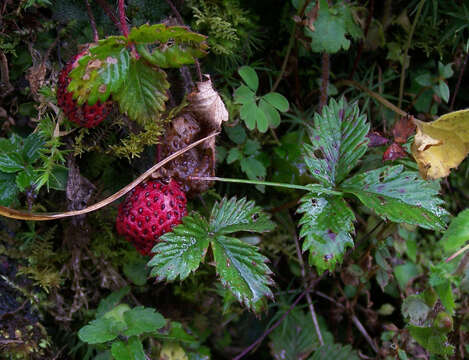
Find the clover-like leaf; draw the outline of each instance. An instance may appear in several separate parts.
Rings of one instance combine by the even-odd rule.
[[[118,335],[125,325],[120,322],[116,321],[112,318],[101,317],[97,319],[90,322],[90,324],[83,327],[79,330],[78,335],[81,341],[91,344],[97,344],[106,342],[115,339]]]
[[[254,93],[258,90],[259,80],[256,72],[252,67],[248,66],[244,66],[240,68],[239,68],[238,72],[241,77],[246,84]]]
[[[443,201],[437,197],[439,191],[429,182],[425,181],[420,178],[418,173],[411,171],[404,171],[402,164],[394,166],[388,166],[358,174],[348,179],[341,184],[340,188],[343,192],[352,194],[359,198],[362,203],[373,210],[384,219],[388,219],[395,222],[401,222],[420,226],[427,229],[442,230],[446,227],[443,218],[447,213],[444,209],[440,207]]]
[[[366,123],[366,115],[359,115],[359,109],[357,105],[348,105],[343,98],[338,103],[333,99],[323,109],[321,114],[316,113],[314,117],[314,124],[310,134],[311,141],[312,145],[305,145],[305,161],[312,175],[323,184],[333,187],[343,181],[365,153],[367,149],[368,138],[366,136],[369,131],[369,124]]]
[[[143,124],[153,121],[158,117],[159,112],[164,111],[166,102],[168,98],[166,92],[169,87],[169,83],[166,79],[166,74],[161,70],[148,64],[142,60],[131,59],[127,80],[117,94],[112,98],[119,103],[121,112],[126,113],[131,119]]]
[[[112,343],[111,350],[112,357],[116,360],[146,360],[147,358],[143,349],[143,345],[141,341],[138,337],[134,336],[130,338],[126,344],[124,341],[116,341]]]
[[[186,278],[199,267],[205,256],[209,243],[209,228],[207,222],[200,215],[196,214],[192,216],[187,216],[183,218],[183,224],[175,227],[172,232],[168,232],[161,237],[162,241],[155,246],[152,251],[156,255],[149,261],[148,265],[153,267],[151,272],[151,276],[156,276],[158,280],[167,280],[172,281],[179,277],[182,281]]]
[[[354,231],[353,221],[355,220],[355,216],[353,212],[342,198],[338,196],[328,196],[320,195],[314,192],[310,192],[302,197],[300,206],[297,211],[303,215],[298,224],[301,226],[300,237],[304,238],[303,247],[303,251],[309,250],[309,263],[317,268],[318,272],[321,273],[326,270],[333,270],[337,264],[341,262],[345,251],[347,247],[352,247],[354,243],[351,235]]]

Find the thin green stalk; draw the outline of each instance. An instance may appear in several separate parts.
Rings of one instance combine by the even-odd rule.
[[[311,191],[312,189],[310,187],[301,185],[272,182],[255,180],[251,180],[231,178],[211,177],[190,177],[191,180],[206,181],[219,181],[224,182],[246,184],[257,185],[261,185],[286,188],[302,190],[307,191]],[[342,195],[342,193],[340,192],[327,189],[327,194],[336,195]]]
[[[398,108],[401,108],[402,104],[404,88],[405,78],[405,70],[407,65],[408,51],[410,47],[414,32],[422,10],[425,0],[421,0],[418,6],[417,12],[415,16],[414,21],[412,24],[405,49],[403,62],[401,72],[400,85],[399,89]],[[397,119],[397,113],[396,116]]]

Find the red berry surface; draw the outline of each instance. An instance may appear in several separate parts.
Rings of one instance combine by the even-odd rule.
[[[68,119],[73,122],[82,127],[91,128],[96,126],[104,120],[108,114],[111,108],[112,102],[107,100],[105,103],[98,102],[91,106],[86,103],[80,106],[78,105],[76,100],[73,99],[73,93],[68,91],[67,88],[71,80],[69,74],[78,64],[79,59],[86,54],[86,50],[72,58],[62,70],[59,75],[57,90],[57,99],[59,107],[63,110]]]
[[[185,194],[175,180],[172,179],[167,185],[157,180],[150,180],[139,185],[128,195],[126,199],[119,207],[116,223],[116,227],[119,234],[126,237],[127,240],[131,242],[142,255],[150,255],[151,250],[155,244],[159,241],[160,236],[172,230],[172,228],[181,223],[181,218],[187,214],[186,208],[187,200]]]

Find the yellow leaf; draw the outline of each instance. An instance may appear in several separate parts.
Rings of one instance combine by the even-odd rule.
[[[160,353],[160,360],[188,360],[188,356],[187,355],[181,346],[176,343],[170,342],[166,342],[163,346]]]
[[[414,119],[417,129],[414,141],[411,148],[414,157],[419,167],[421,175],[426,179],[436,179],[448,176],[451,169],[456,168],[465,158],[469,152],[469,109],[452,112],[444,115],[432,122],[427,123]]]

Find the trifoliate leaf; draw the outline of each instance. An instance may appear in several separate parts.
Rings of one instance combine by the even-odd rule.
[[[182,280],[186,278],[189,274],[197,269],[204,258],[209,244],[209,228],[207,222],[200,215],[196,214],[193,216],[187,216],[183,218],[183,224],[174,228],[174,230],[165,234],[161,237],[162,241],[155,246],[151,251],[156,255],[149,261],[148,265],[153,267],[151,272],[151,276],[155,276],[160,280],[167,280],[171,281],[177,279],[178,277]]]
[[[315,31],[312,31],[309,27],[305,27],[305,34],[311,38],[311,48],[313,52],[324,53],[322,52],[335,53],[342,49],[347,50],[350,45],[350,40],[345,36],[349,36],[355,39],[360,37],[362,34],[360,27],[355,22],[349,4],[341,2],[334,6],[329,7],[327,0],[320,0],[319,12],[316,20],[314,24]]]
[[[232,237],[218,235],[212,242],[212,248],[216,265],[217,272],[223,284],[228,287],[238,300],[246,306],[256,312],[261,311],[265,309],[265,297],[273,298],[273,295],[269,287],[273,282],[271,275],[272,273],[265,263],[269,260],[257,252],[257,248]]]
[[[262,98],[259,102],[259,107],[264,113],[265,114],[268,121],[269,127],[274,128],[278,127],[280,124],[281,120],[280,115],[277,109],[275,108],[269,103],[263,99]]]
[[[249,66],[244,66],[240,68],[239,68],[238,72],[241,77],[243,80],[247,85],[254,93],[258,91],[259,80],[255,70]]]
[[[162,315],[158,313],[152,308],[144,308],[143,306],[139,306],[124,312],[124,320],[127,325],[127,329],[122,333],[126,336],[131,337],[129,336],[140,335],[149,332],[153,332],[165,326],[166,325],[166,321]]]
[[[358,174],[342,183],[340,188],[343,192],[350,193],[358,197],[363,204],[372,209],[383,219],[401,223],[401,222],[420,226],[427,229],[442,230],[446,227],[442,217],[448,213],[439,206],[443,201],[437,197],[439,192],[433,187],[431,183],[421,180],[416,172],[408,171],[404,171],[402,164],[396,166],[388,166]]]
[[[278,93],[274,92],[272,92],[263,96],[262,99],[263,99],[271,105],[281,112],[285,112],[288,111],[289,107],[289,103],[287,99],[282,95]]]
[[[130,62],[130,55],[129,51],[126,47],[127,41],[123,36],[111,36],[99,41],[98,44],[89,49],[89,55],[84,56],[80,59],[77,67],[70,72],[71,81],[67,89],[74,93],[74,97],[80,106],[86,102],[90,105],[94,105],[98,101],[105,102],[111,95],[115,95],[119,90],[127,79]]]
[[[126,286],[116,291],[113,292],[105,298],[100,301],[97,311],[96,316],[96,318],[99,318],[119,304],[124,296],[126,296],[130,291],[130,286]]]
[[[131,119],[143,124],[148,123],[157,119],[159,113],[165,110],[165,103],[168,98],[166,92],[169,87],[169,84],[166,79],[166,74],[157,68],[149,65],[141,60],[137,60],[131,59],[127,80],[117,94],[112,98],[119,103],[121,112],[126,113]]]
[[[255,102],[255,94],[251,89],[244,85],[242,85],[234,91],[234,98],[235,102],[241,104],[245,105],[246,104]]]
[[[239,148],[231,148],[228,154],[227,158],[227,162],[228,164],[232,164],[233,162],[241,160],[243,157],[243,155]]]
[[[469,152],[469,109],[449,113],[432,122],[427,123],[414,119],[417,126],[417,130],[412,147],[412,154],[418,164],[421,175],[426,179],[436,179],[448,176],[451,169],[458,167],[460,163],[464,160]]]
[[[333,187],[343,181],[367,150],[367,144],[369,140],[366,136],[369,131],[369,124],[366,123],[366,115],[359,115],[359,109],[357,105],[348,105],[343,98],[338,103],[333,99],[323,109],[321,114],[316,113],[314,117],[314,124],[310,134],[311,141],[312,145],[305,145],[305,161],[312,175],[324,185]]]
[[[254,102],[254,98],[251,102],[248,102],[243,105],[240,110],[240,116],[242,120],[244,120],[246,125],[249,130],[254,130],[256,127],[257,120],[257,116],[259,111],[261,112],[257,106],[255,100]]]
[[[458,214],[451,222],[448,228],[439,243],[447,253],[453,252],[459,250],[469,239],[469,209],[466,209]]]
[[[238,239],[224,235],[236,232],[245,231],[262,233],[273,229],[274,224],[264,212],[251,201],[244,199],[238,200],[234,198],[229,200],[225,199],[215,204],[209,222],[197,214],[183,218],[183,223],[170,232],[161,237],[162,241],[153,248],[155,255],[148,265],[153,267],[151,274],[161,280],[173,280],[177,278],[184,279],[193,271],[197,269],[207,250],[208,244],[211,244],[217,270],[223,284],[227,286],[237,299],[254,311],[260,311],[264,304],[264,297],[271,297],[272,293],[268,286],[272,284],[271,272],[265,263],[268,259],[259,253],[257,248]]]
[[[149,359],[145,355],[143,348],[143,344],[139,338],[134,336],[129,339],[127,343],[119,340],[112,343],[111,350],[112,355],[115,360],[144,360]]]
[[[340,360],[358,360],[360,359],[356,353],[349,344],[344,346],[340,344],[325,344],[315,351],[313,355],[309,360],[323,360],[327,359]]]
[[[218,234],[227,234],[241,231],[256,232],[261,233],[270,231],[274,229],[275,225],[269,218],[267,214],[263,212],[261,207],[255,205],[254,201],[249,201],[245,198],[238,200],[234,197],[229,200],[225,198],[219,203],[216,203],[212,210],[210,218],[210,229]]]
[[[262,162],[251,156],[252,157],[245,157],[240,161],[241,169],[247,175],[249,179],[256,180],[263,179],[266,175],[266,168]]]
[[[297,211],[303,215],[298,224],[301,226],[300,237],[304,238],[303,247],[303,251],[309,250],[309,264],[316,266],[318,272],[321,273],[326,270],[333,270],[337,264],[342,261],[344,252],[347,247],[352,247],[354,243],[351,235],[354,231],[353,221],[355,220],[355,216],[353,212],[341,197],[333,196],[319,196],[312,192],[308,193],[300,200],[301,204]]]

